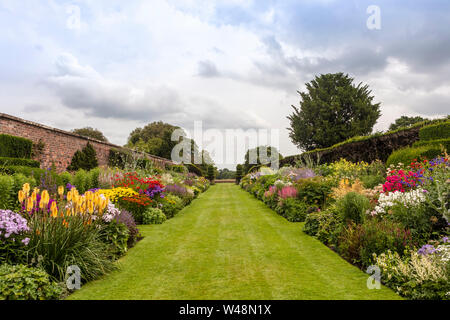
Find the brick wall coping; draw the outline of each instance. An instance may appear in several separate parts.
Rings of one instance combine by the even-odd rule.
[[[2,118],[22,123],[40,128],[47,130],[74,137],[88,141],[90,141],[101,144],[106,145],[113,148],[129,150],[130,151],[140,153],[150,157],[156,159],[168,162],[175,164],[172,160],[138,151],[125,147],[106,142],[89,137],[84,136],[71,132],[48,126],[42,124],[27,120],[4,113],[0,113],[0,119]]]

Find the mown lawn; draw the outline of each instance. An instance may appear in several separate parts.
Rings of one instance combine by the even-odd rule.
[[[368,275],[348,263],[318,241],[302,232],[300,223],[290,223],[237,186],[229,184],[221,184],[212,187],[174,218],[161,225],[141,226],[142,233],[145,237],[119,261],[120,269],[99,280],[87,284],[67,299],[399,299],[398,295],[383,286],[380,290],[369,290],[366,285]]]

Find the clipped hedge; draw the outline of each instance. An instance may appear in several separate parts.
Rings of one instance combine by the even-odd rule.
[[[395,165],[399,163],[409,164],[415,159],[420,159],[424,158],[431,159],[435,158],[443,153],[440,148],[435,146],[422,146],[420,147],[412,147],[403,148],[393,152],[389,158],[387,159],[386,166]]]
[[[0,167],[0,173],[11,175],[16,173],[20,173],[23,174],[28,177],[33,177],[37,179],[39,179],[41,175],[45,174],[46,170],[38,168],[31,167],[25,166],[3,166],[5,167]]]
[[[447,122],[435,124],[421,128],[419,132],[419,137],[421,141],[426,141],[442,139],[449,139],[450,137],[450,121],[447,121]]]
[[[16,158],[4,157],[0,157],[0,166],[24,166],[38,168],[40,167],[40,163],[37,161],[29,159]]]
[[[413,146],[413,147],[432,146],[440,148],[441,144],[449,153],[450,149],[450,138],[446,139],[442,139],[429,141],[419,141],[414,143]]]
[[[280,167],[287,165],[294,165],[300,159],[310,158],[321,163],[329,163],[340,160],[342,158],[354,162],[365,161],[369,163],[378,159],[385,163],[393,151],[412,145],[419,140],[419,131],[426,126],[438,126],[450,122],[447,117],[443,119],[428,120],[416,124],[407,128],[402,128],[392,131],[384,133],[377,133],[367,136],[355,137],[335,145],[328,148],[312,150],[299,155],[290,156],[286,157],[280,161]],[[439,139],[445,138],[441,136]]]
[[[0,134],[0,157],[20,158],[29,159],[31,158],[33,144],[31,140],[19,137],[4,134]]]

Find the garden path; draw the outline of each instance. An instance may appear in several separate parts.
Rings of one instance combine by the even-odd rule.
[[[290,223],[234,184],[220,184],[212,187],[176,216],[161,225],[141,226],[141,232],[145,237],[118,262],[120,269],[98,280],[87,284],[79,291],[71,295],[68,299],[400,299],[395,293],[386,288],[370,290],[366,286],[368,275],[345,261],[324,245],[301,231],[302,223]]]

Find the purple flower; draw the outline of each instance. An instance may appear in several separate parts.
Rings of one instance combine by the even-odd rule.
[[[15,235],[21,235],[22,233],[26,233],[30,231],[30,229],[27,224],[27,220],[20,215],[10,210],[0,210],[0,235],[7,239],[9,239],[15,243]]]
[[[442,243],[450,243],[449,237],[445,236],[447,237],[443,237],[442,241],[444,242]]]
[[[418,250],[418,252],[419,254],[427,256],[426,255],[432,254],[436,252],[436,249],[433,245],[427,244],[423,246]]]
[[[31,239],[27,237],[23,239],[22,242],[23,243],[26,245],[28,245],[30,240]]]

